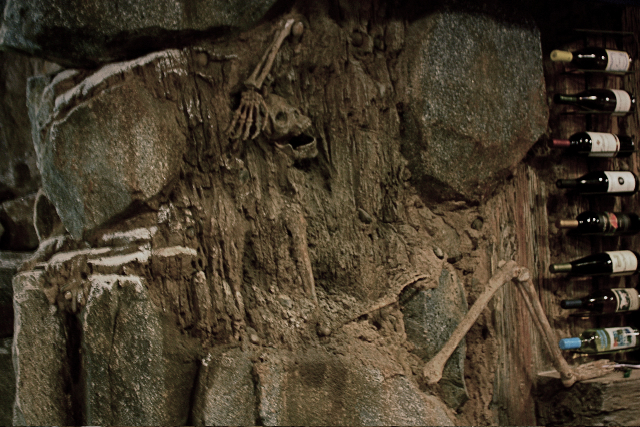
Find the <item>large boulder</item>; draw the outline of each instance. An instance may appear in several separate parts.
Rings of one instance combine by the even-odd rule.
[[[135,203],[150,199],[178,178],[187,144],[185,115],[176,99],[175,89],[170,89],[184,73],[186,59],[182,51],[170,50],[152,54],[134,61],[109,64],[83,80],[82,72],[66,71],[53,78],[44,76],[30,79],[28,98],[35,145],[44,192],[54,205],[66,229],[78,240],[85,231],[93,229],[125,211]]]
[[[168,0],[125,1],[93,0],[74,2],[63,0],[7,0],[0,35],[0,47],[12,49],[48,59],[65,65],[85,67],[136,57],[151,51],[187,43],[197,36],[219,36],[234,30],[249,28],[259,21],[274,4],[275,0],[228,1],[214,0],[210,1]]]
[[[489,15],[482,10],[474,11],[444,10],[427,16],[411,23],[402,59],[408,70],[406,101],[404,105],[405,132],[402,150],[407,157],[414,182],[425,199],[436,202],[451,199],[479,201],[487,197],[523,157],[530,148],[546,130],[548,115],[545,92],[540,34],[534,24],[516,16]]]

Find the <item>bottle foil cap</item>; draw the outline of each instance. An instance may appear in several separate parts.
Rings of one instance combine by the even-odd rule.
[[[570,147],[571,143],[572,142],[568,139],[553,139],[552,142],[552,147],[557,148],[563,148]]]
[[[559,340],[559,348],[562,350],[568,350],[579,349],[581,346],[581,339],[577,337],[570,337],[572,338],[567,338]]]
[[[553,50],[550,55],[551,60],[553,61],[568,62],[572,61],[573,57],[572,53],[568,51],[558,50]]]

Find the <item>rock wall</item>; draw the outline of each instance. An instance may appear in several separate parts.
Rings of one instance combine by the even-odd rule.
[[[435,354],[467,311],[468,273],[496,268],[486,257],[489,242],[477,204],[492,197],[546,128],[547,117],[539,32],[527,14],[507,4],[442,3],[425,8],[391,2],[211,2],[197,6],[176,2],[151,6],[91,1],[76,9],[52,2],[8,0],[0,33],[0,46],[53,60],[63,65],[20,82],[30,123],[11,125],[24,135],[25,165],[38,164],[29,185],[26,212],[32,212],[30,249],[38,249],[13,279],[13,361],[16,386],[13,414],[14,424],[213,424],[440,425],[497,419],[491,411],[457,420],[455,411],[464,414],[471,390],[490,400],[491,386],[478,389],[479,373],[468,372],[464,342],[446,366],[444,380],[436,387],[426,387],[421,377],[422,366]],[[244,83],[288,20],[296,24],[277,51],[262,88]],[[473,293],[483,286],[472,281]]]

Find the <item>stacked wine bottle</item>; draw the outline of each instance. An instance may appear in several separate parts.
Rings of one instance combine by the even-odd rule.
[[[574,261],[550,265],[551,273],[563,273],[574,276],[618,276],[635,274],[640,271],[640,254],[632,250],[618,250],[594,254]],[[577,156],[620,158],[629,157],[637,150],[632,136],[603,132],[582,131],[564,139],[553,139],[551,146],[564,149],[569,153]],[[581,333],[579,337],[566,338],[559,341],[559,349],[591,354],[599,354],[633,350],[640,347],[639,330],[629,326],[589,329]],[[580,213],[575,219],[559,219],[555,225],[561,229],[569,229],[571,234],[608,236],[628,236],[640,232],[640,216],[634,213],[618,212],[596,212],[589,211]],[[571,105],[577,108],[577,113],[590,114],[610,114],[614,116],[625,116],[636,109],[636,98],[624,89],[587,89],[576,94],[555,94],[554,103]],[[558,180],[556,184],[560,188],[571,189],[580,194],[623,196],[635,194],[639,190],[640,182],[635,174],[629,171],[592,171],[579,178]],[[568,63],[570,69],[584,72],[595,71],[622,75],[629,71],[632,61],[626,52],[595,47],[589,47],[573,52],[556,50],[551,53],[551,60]],[[599,314],[628,312],[640,309],[640,297],[637,290],[632,288],[614,288],[595,292],[585,297],[561,301],[561,306],[566,309],[577,309]]]

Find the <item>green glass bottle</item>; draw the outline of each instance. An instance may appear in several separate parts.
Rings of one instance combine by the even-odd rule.
[[[603,354],[616,352],[636,350],[640,345],[638,338],[639,331],[635,328],[629,327],[614,327],[608,328],[589,329],[582,332],[579,337],[564,338],[559,341],[559,346],[561,350],[568,350],[590,354]]]

